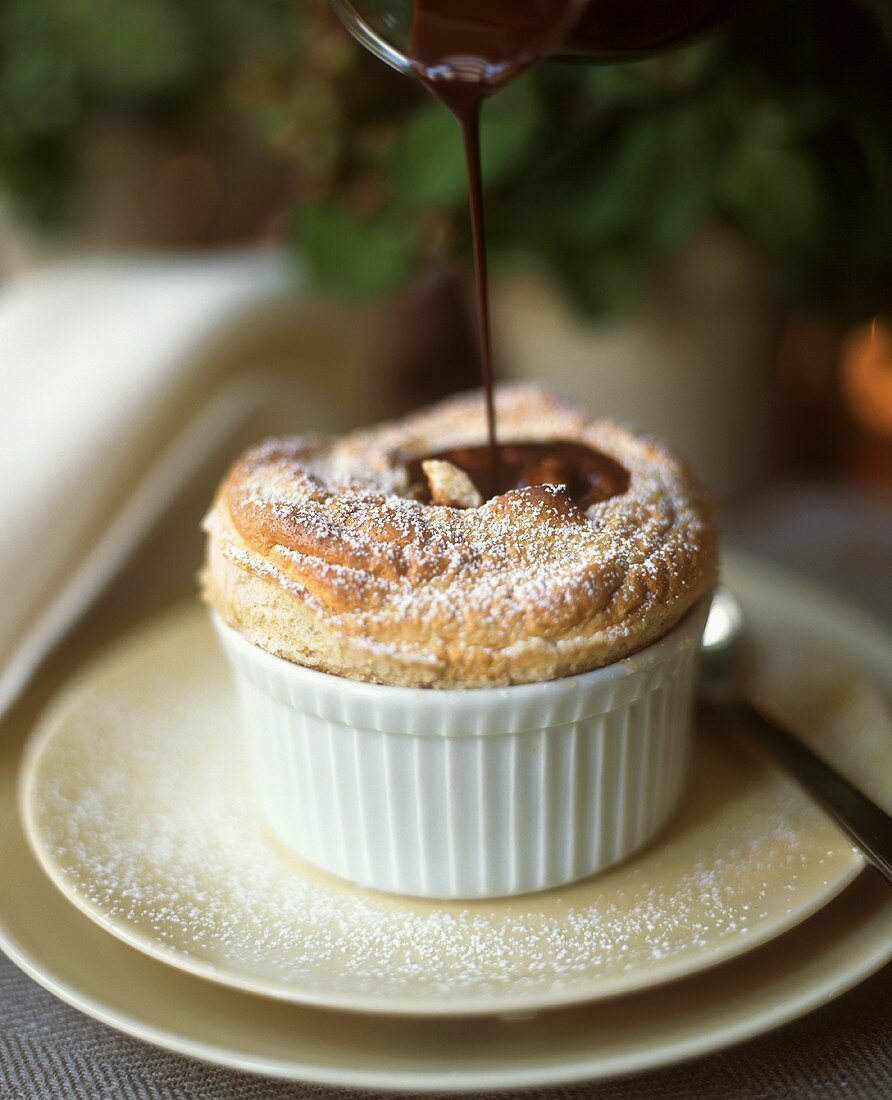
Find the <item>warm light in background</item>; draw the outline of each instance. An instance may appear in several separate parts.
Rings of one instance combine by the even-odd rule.
[[[850,414],[861,426],[892,439],[892,328],[876,319],[871,324],[855,330],[846,340],[842,354],[841,387],[843,399]]]

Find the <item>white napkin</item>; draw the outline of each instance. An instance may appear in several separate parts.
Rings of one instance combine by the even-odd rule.
[[[194,467],[261,399],[250,382],[215,378],[213,349],[222,348],[251,308],[284,293],[288,282],[282,257],[270,253],[242,252],[208,257],[96,257],[74,259],[17,277],[0,289],[0,703],[0,713],[10,704],[50,647],[92,599]]]

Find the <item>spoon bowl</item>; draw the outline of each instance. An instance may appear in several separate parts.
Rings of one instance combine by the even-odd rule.
[[[738,681],[744,633],[744,613],[738,601],[727,588],[719,587],[714,594],[701,643],[699,688],[701,696],[712,702],[728,701],[733,695]]]
[[[736,598],[726,589],[719,587],[714,595],[701,643],[699,692],[704,702],[729,714],[738,726],[761,743],[837,823],[863,856],[892,884],[892,818],[810,747],[767,704],[750,701],[741,686],[742,645],[745,639],[745,616]]]

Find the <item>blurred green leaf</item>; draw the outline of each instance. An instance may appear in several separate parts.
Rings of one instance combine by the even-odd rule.
[[[591,253],[574,253],[562,258],[561,264],[553,266],[553,273],[571,300],[582,313],[594,316],[614,314],[627,308],[629,303],[641,297],[648,284],[649,258],[629,243]]]
[[[667,57],[667,61],[676,80],[681,80],[689,84],[697,83],[709,74],[721,60],[721,39],[715,36],[709,36],[682,49],[675,50]]]
[[[596,244],[630,230],[650,214],[647,205],[658,174],[663,167],[662,120],[652,113],[640,121],[635,127],[621,130],[611,139],[595,142],[571,164],[558,166],[553,180],[543,181],[542,187],[529,193],[515,207],[525,229],[533,239],[545,243],[550,237],[558,247],[576,247],[581,242]]]
[[[388,165],[388,176],[398,200],[416,208],[432,205],[439,206],[458,202],[467,193],[467,175],[460,131],[456,119],[438,103],[430,102],[425,104],[401,131],[392,150]]]
[[[819,176],[807,153],[793,148],[748,144],[741,144],[724,165],[718,184],[718,200],[729,215],[762,246],[773,252],[806,248],[821,236],[824,212]]]
[[[96,83],[111,91],[118,90],[125,93],[132,89],[159,88],[188,74],[193,63],[180,6],[169,0],[57,0],[55,14],[73,60]]]
[[[669,252],[679,250],[709,218],[713,210],[713,195],[719,156],[718,142],[713,121],[707,107],[695,104],[667,115],[660,130],[661,149],[659,170],[653,170],[647,201],[648,217],[644,225],[645,235],[657,252]]]
[[[455,118],[439,102],[431,101],[422,106],[399,133],[386,167],[397,199],[415,209],[452,205],[467,202],[467,170],[460,128]],[[535,142],[540,115],[538,104],[528,84],[518,83],[483,106],[481,122],[481,141],[484,184],[489,189],[506,178]]]
[[[297,212],[296,237],[307,265],[319,286],[360,297],[384,293],[397,289],[405,280],[410,272],[414,256],[414,242],[409,232],[396,221],[382,217],[362,218],[351,214],[339,205],[324,201],[303,203]]]
[[[621,107],[640,105],[653,96],[659,87],[653,68],[648,62],[634,64],[606,66],[592,66],[580,69],[579,76],[580,90],[589,97],[599,110],[604,111]]]
[[[483,105],[481,131],[484,181],[487,187],[493,187],[506,181],[515,171],[524,158],[534,153],[540,147],[542,112],[541,105],[535,93],[535,87],[529,80],[523,78]]]

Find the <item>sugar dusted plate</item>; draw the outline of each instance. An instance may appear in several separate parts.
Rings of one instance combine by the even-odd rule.
[[[722,728],[701,728],[692,782],[681,813],[650,848],[614,871],[563,890],[494,902],[458,903],[410,902],[357,889],[303,865],[277,847],[257,820],[245,782],[228,675],[201,610],[190,608],[156,622],[126,641],[85,673],[45,717],[30,744],[20,782],[23,817],[32,849],[62,893],[103,927],[153,957],[213,981],[286,1001],[388,1014],[517,1014],[632,992],[710,967],[779,935],[826,903],[857,875],[862,863],[838,833],[792,784]],[[786,585],[760,583],[744,570],[731,570],[728,578],[754,622],[763,682],[842,765],[880,796],[892,786],[892,734],[883,700],[846,666],[840,633],[815,643],[814,605]]]

